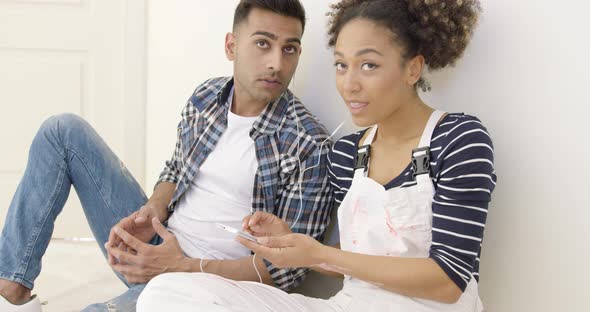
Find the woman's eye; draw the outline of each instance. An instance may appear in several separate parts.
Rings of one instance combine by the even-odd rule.
[[[369,71],[373,70],[377,68],[377,65],[370,63],[366,63],[362,64],[361,68],[364,70],[368,70]]]
[[[339,62],[336,62],[334,65],[337,71],[342,71],[346,69],[346,66],[343,64]]]

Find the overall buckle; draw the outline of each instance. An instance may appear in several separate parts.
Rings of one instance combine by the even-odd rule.
[[[412,150],[412,159],[413,179],[418,175],[425,174],[431,174],[430,167],[430,147],[421,147]]]
[[[370,155],[370,151],[371,147],[370,145],[362,145],[364,146],[360,146],[355,157],[354,164],[355,162],[354,169],[355,170],[362,168],[366,169],[368,167],[368,163]]]

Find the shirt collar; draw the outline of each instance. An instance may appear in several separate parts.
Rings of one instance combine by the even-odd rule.
[[[264,135],[272,135],[277,131],[287,111],[290,102],[294,100],[294,95],[287,89],[281,96],[274,101],[267,104],[262,113],[254,123],[250,132],[250,136],[254,139]],[[218,103],[222,103],[229,110],[231,107],[231,100],[233,99],[234,85],[234,81],[233,77],[227,80],[220,89],[217,94]]]

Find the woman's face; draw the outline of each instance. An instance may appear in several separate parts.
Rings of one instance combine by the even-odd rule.
[[[410,71],[402,56],[403,48],[394,43],[391,31],[386,28],[366,19],[354,19],[344,26],[338,36],[334,51],[337,87],[351,114],[354,122],[357,126],[366,127],[383,121],[397,110],[415,91],[412,81]]]

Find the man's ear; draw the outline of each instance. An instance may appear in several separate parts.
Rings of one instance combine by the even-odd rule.
[[[234,33],[228,32],[225,37],[225,43],[224,48],[226,56],[228,60],[233,61],[235,60],[235,47],[236,45]]]

